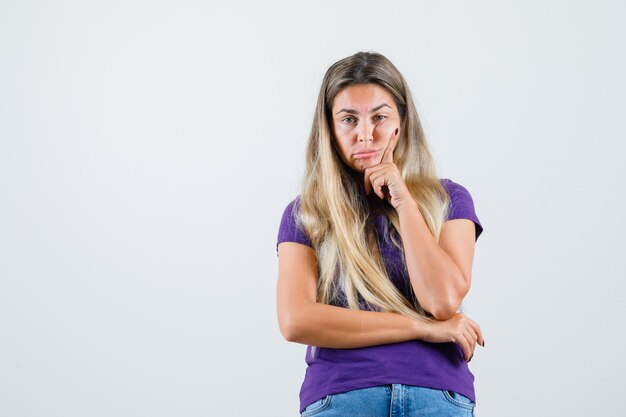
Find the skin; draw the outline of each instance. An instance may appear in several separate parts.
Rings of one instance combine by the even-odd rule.
[[[474,225],[470,220],[462,219],[445,222],[439,243],[434,240],[393,159],[393,152],[397,144],[402,120],[392,95],[384,88],[374,84],[360,84],[346,87],[335,96],[332,108],[332,125],[335,147],[342,160],[357,174],[362,176],[364,191],[369,195],[373,192],[378,199],[390,203],[398,212],[401,225],[401,233],[407,254],[407,264],[412,285],[422,305],[441,321],[466,319],[461,313],[456,313],[461,302],[469,290],[474,248]],[[472,354],[476,343],[484,344],[481,331],[476,323],[467,318],[468,323],[456,324],[458,333],[453,341],[467,344]],[[363,157],[357,154],[364,151],[375,151],[371,156]]]
[[[286,340],[320,347],[339,348],[356,348],[417,339],[434,343],[455,342],[461,346],[466,361],[471,360],[477,342],[485,346],[480,326],[462,313],[454,313],[443,320],[427,323],[397,313],[351,310],[316,302],[317,274],[317,258],[313,248],[294,242],[283,242],[278,245],[279,269],[277,288],[277,308],[280,331]],[[393,161],[393,153],[400,131],[401,120],[392,97],[385,89],[371,84],[346,87],[335,98],[332,108],[332,124],[335,148],[342,159],[363,181],[364,189],[373,202],[387,202],[399,211],[402,229],[421,230],[418,235],[404,233],[402,240],[420,247],[423,239],[427,241],[425,256],[431,256],[438,268],[450,268],[450,258],[445,258],[443,248],[454,254],[454,259],[463,264],[463,271],[472,266],[467,254],[471,236],[467,219],[447,221],[441,233],[441,247],[432,245],[430,234],[424,233],[424,224]],[[359,158],[354,154],[367,149],[377,151],[373,158]],[[441,269],[433,269],[438,274]]]
[[[340,91],[335,97],[332,108],[333,121],[332,125],[336,148],[342,160],[355,172],[363,175],[363,183],[366,194],[370,195],[372,191],[381,199],[387,200],[397,210],[402,204],[410,201],[411,197],[397,167],[393,162],[393,151],[397,143],[400,131],[401,118],[392,96],[386,89],[374,84],[351,85]],[[371,157],[362,157],[357,154],[364,151],[375,151]]]
[[[363,173],[366,168],[381,163],[382,156],[395,130],[400,128],[401,119],[392,96],[383,88],[373,84],[348,86],[340,91],[335,97],[332,108],[333,126],[333,132],[337,147],[342,160],[356,172]],[[359,159],[353,154],[365,150],[377,150],[378,152],[373,158]]]

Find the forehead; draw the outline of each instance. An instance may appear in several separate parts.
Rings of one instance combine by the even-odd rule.
[[[390,93],[385,89],[375,84],[360,84],[358,85],[353,85],[343,88],[335,97],[333,103],[333,109],[345,107],[349,107],[349,108],[368,111],[375,106],[385,103],[393,107],[395,103]]]

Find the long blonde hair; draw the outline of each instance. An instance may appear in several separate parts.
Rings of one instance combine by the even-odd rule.
[[[302,225],[315,249],[318,260],[317,302],[344,305],[351,309],[364,309],[360,297],[375,310],[401,313],[422,321],[434,321],[433,316],[422,308],[413,293],[407,298],[390,280],[379,252],[376,233],[362,185],[353,172],[338,155],[333,139],[331,111],[334,99],[343,88],[357,84],[375,84],[384,88],[392,95],[401,118],[400,134],[394,153],[394,161],[437,243],[442,226],[449,210],[449,196],[436,175],[435,168],[408,85],[396,67],[383,55],[372,52],[359,52],[333,64],[325,73],[318,98],[314,118],[306,149],[306,169],[301,185],[298,222]],[[405,257],[399,233],[399,216],[392,206],[384,204],[383,213],[393,227],[385,226],[385,232]]]

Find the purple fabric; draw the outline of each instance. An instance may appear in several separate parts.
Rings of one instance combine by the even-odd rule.
[[[300,392],[300,413],[307,406],[327,395],[374,386],[397,383],[454,391],[464,395],[475,402],[474,377],[463,358],[462,348],[455,343],[428,343],[417,339],[404,342],[359,348],[345,349],[318,348],[315,358],[311,358],[311,347],[307,346],[305,359],[308,366]],[[375,219],[381,254],[391,281],[409,298],[411,292],[409,275],[400,253],[387,236],[383,236],[385,217],[379,214]],[[483,229],[475,211],[472,197],[465,187],[448,179],[440,179],[451,198],[451,210],[447,220],[462,218],[471,219],[475,223],[476,241]],[[286,241],[296,242],[313,247],[304,230],[296,224],[296,219],[299,197],[297,197],[288,204],[283,213],[277,239],[276,251],[279,243]],[[340,302],[334,305],[344,306]]]

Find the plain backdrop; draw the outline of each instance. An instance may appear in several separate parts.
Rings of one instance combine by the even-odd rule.
[[[471,192],[484,232],[477,242],[471,290],[464,302],[464,311],[481,325],[486,341],[469,365],[476,379],[477,416],[622,416],[626,405],[623,389],[626,372],[624,318],[624,167],[626,104],[626,6],[620,1],[505,1],[307,2],[116,1],[0,1],[0,415],[9,417],[192,416],[296,416],[305,366],[305,346],[285,341],[278,330],[276,307],[276,234],[285,205],[297,195],[304,166],[304,151],[323,74],[332,63],[361,50],[386,54],[408,80],[440,175],[464,185]]]

